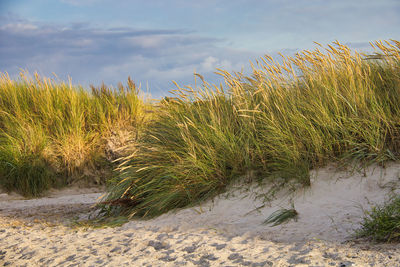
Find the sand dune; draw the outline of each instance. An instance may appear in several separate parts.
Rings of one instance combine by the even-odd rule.
[[[16,195],[0,194],[0,264],[15,266],[114,266],[122,265],[143,266],[322,266],[400,266],[400,248],[399,244],[381,245],[373,244],[364,240],[350,240],[352,234],[359,226],[363,213],[363,209],[368,209],[372,203],[381,203],[400,188],[400,165],[394,164],[384,169],[377,167],[368,169],[365,174],[358,173],[338,172],[333,166],[312,172],[312,187],[298,190],[292,195],[280,191],[274,201],[264,203],[260,198],[253,197],[262,195],[263,191],[260,187],[239,185],[233,186],[229,192],[199,206],[175,211],[147,221],[133,220],[118,228],[95,229],[71,228],[68,224],[71,218],[77,220],[87,217],[102,192],[71,189],[60,191],[54,191],[46,198],[27,200],[22,199]],[[274,227],[261,224],[271,213],[280,208],[291,207],[292,202],[299,215],[298,220]]]

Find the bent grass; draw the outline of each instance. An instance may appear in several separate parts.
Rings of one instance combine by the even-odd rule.
[[[400,67],[400,42],[392,40],[391,42],[377,42],[372,44],[377,51],[373,58],[360,54],[337,42],[325,48],[320,47],[312,51],[304,51],[292,57],[282,56],[280,65],[271,57],[267,55],[254,63],[252,76],[218,70],[225,80],[225,87],[208,84],[200,74],[195,76],[201,79],[200,85],[194,87],[177,87],[172,98],[161,101],[156,115],[148,125],[131,155],[121,159],[120,174],[112,180],[113,185],[106,200],[123,200],[128,205],[114,205],[116,214],[124,213],[131,216],[148,217],[156,216],[169,210],[194,205],[225,190],[230,183],[251,170],[261,179],[283,180],[283,184],[297,182],[301,187],[310,185],[309,171],[333,161],[350,165],[352,161],[364,164],[398,159],[400,148]]]
[[[298,214],[298,212],[293,208],[291,209],[280,209],[274,212],[269,216],[267,218],[263,223],[264,224],[271,224],[272,227],[277,226],[283,223],[287,223],[288,221],[292,219],[297,220]]]

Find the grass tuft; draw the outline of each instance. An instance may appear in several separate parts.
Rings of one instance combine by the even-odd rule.
[[[356,236],[359,237],[368,238],[378,242],[400,242],[400,196],[396,196],[387,202],[382,205],[373,206],[371,211],[366,211],[363,220],[361,229],[356,232]]]
[[[262,223],[265,224],[272,224],[271,227],[277,226],[283,223],[287,223],[289,220],[294,219],[296,220],[298,216],[298,215],[297,211],[293,208],[291,209],[281,209],[274,212]]]

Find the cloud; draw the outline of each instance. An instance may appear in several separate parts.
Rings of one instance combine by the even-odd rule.
[[[98,85],[103,81],[107,84],[116,85],[120,81],[124,82],[130,76],[144,87],[148,85],[151,93],[156,97],[164,95],[170,90],[174,88],[172,81],[176,81],[181,85],[194,84],[193,72],[200,73],[210,82],[215,83],[222,82],[222,78],[215,74],[216,68],[220,68],[229,71],[240,71],[244,69],[245,74],[250,72],[249,61],[254,61],[265,53],[272,54],[275,58],[278,51],[286,55],[292,55],[300,50],[295,48],[270,51],[250,51],[242,49],[232,49],[230,40],[205,36],[193,31],[178,29],[142,28],[122,27],[102,28],[83,23],[63,24],[53,24],[34,22],[27,20],[0,16],[0,72],[7,72],[12,76],[17,76],[21,68],[33,72],[38,71],[41,75],[50,76],[54,73],[65,81],[69,75],[74,83],[81,84],[86,87],[90,84]],[[369,48],[368,42],[352,42],[346,44],[358,50],[364,50]]]
[[[99,2],[99,0],[60,0],[60,2],[74,6],[89,6],[95,4],[97,2]]]
[[[213,82],[219,82],[217,76],[213,74],[216,67],[225,68],[240,68],[248,64],[248,60],[261,56],[251,52],[234,50],[224,47],[224,40],[220,39],[204,37],[188,31],[178,30],[119,28],[104,29],[94,28],[84,24],[56,25],[41,24],[23,20],[11,21],[7,18],[7,23],[1,23],[0,32],[0,72],[7,72],[11,75],[17,75],[21,68],[31,72],[38,71],[41,75],[51,76],[53,72],[63,79],[67,79],[69,75],[74,82],[84,85],[105,83],[115,85],[120,81],[125,81],[129,75],[136,81],[144,85],[148,84],[152,93],[156,96],[164,95],[168,90],[173,89],[171,81],[174,80],[183,85],[193,82],[193,75],[194,71],[202,74]]]
[[[35,25],[27,23],[16,23],[12,24],[7,24],[3,26],[0,27],[0,30],[18,32],[22,32],[32,30],[36,30],[38,27]]]

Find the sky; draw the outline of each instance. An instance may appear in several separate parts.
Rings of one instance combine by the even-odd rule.
[[[62,80],[72,79],[72,83],[84,86],[106,84],[116,86],[118,82],[125,82],[129,76],[146,91],[156,98],[168,95],[169,91],[175,89],[174,80],[181,86],[194,84],[194,73],[199,73],[212,83],[218,83],[223,80],[214,72],[219,68],[229,71],[250,71],[250,63],[266,54],[275,55],[280,52],[288,56],[305,49],[312,49],[316,46],[313,41],[326,45],[336,40],[359,51],[369,51],[369,41],[396,39],[400,41],[400,0],[195,0],[5,0],[0,0],[0,72],[5,72],[15,78],[22,69],[49,77],[55,75]]]

